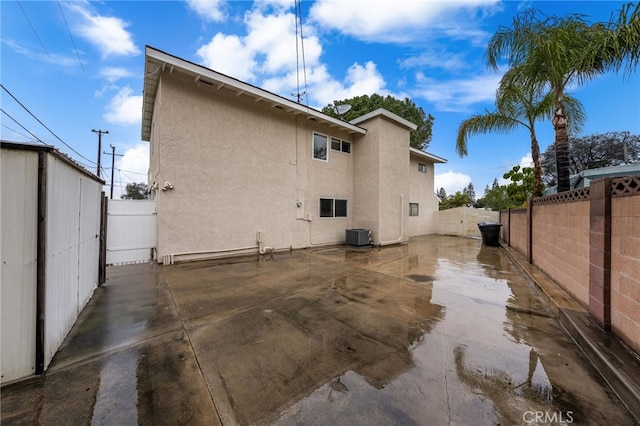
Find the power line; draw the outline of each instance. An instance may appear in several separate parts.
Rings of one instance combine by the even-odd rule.
[[[75,53],[81,68],[84,74],[86,75],[82,62],[78,53],[78,50],[69,28],[68,23],[65,16],[59,0],[57,0],[57,2],[58,6],[63,18],[65,25],[73,46],[74,47],[74,51]]]
[[[62,143],[73,152],[79,156],[93,164],[97,164],[81,154],[64,141],[58,136],[50,129],[39,119],[25,106],[2,84],[0,82],[0,87],[5,91],[26,111],[40,124],[46,129],[58,140]]]
[[[43,42],[39,36],[22,5],[20,1],[18,0],[17,2],[25,17],[36,37],[40,43],[42,47],[50,61],[50,62],[54,62],[53,61]]]
[[[25,134],[18,131],[8,126],[3,123],[1,125],[12,132],[25,138],[30,139],[32,139],[27,135],[25,135]]]
[[[19,126],[26,131],[32,136],[39,142],[45,145],[48,145],[44,142],[34,134],[21,124],[4,110],[0,108],[0,111],[6,115]]]

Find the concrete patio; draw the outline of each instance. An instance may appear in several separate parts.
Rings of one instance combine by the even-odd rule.
[[[44,376],[2,388],[2,424],[10,424],[388,424],[635,424],[634,417],[602,378],[558,321],[558,306],[517,267],[503,248],[481,246],[480,240],[439,236],[414,237],[408,245],[362,249],[334,247],[279,253],[274,255],[179,264],[167,267],[147,264],[110,268],[106,285],[98,289]]]

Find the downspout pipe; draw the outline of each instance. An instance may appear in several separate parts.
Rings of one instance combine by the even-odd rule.
[[[269,253],[273,253],[274,249],[272,247],[268,246],[264,246],[264,244],[262,240],[262,234],[261,236],[262,231],[258,230],[257,233],[256,238],[258,245],[258,250],[260,255],[263,255]]]

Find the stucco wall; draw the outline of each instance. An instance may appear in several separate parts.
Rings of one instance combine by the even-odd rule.
[[[410,159],[409,173],[409,193],[407,199],[405,200],[406,206],[405,208],[409,208],[409,203],[417,203],[419,207],[419,216],[408,216],[406,224],[406,233],[408,237],[430,234],[434,233],[434,223],[433,212],[438,210],[438,202],[434,195],[434,164],[412,155]],[[418,164],[426,164],[426,173],[418,172]]]
[[[409,238],[404,228],[408,220],[409,172],[409,131],[383,117],[376,117],[358,124],[368,131],[356,145],[354,171],[354,184],[356,211],[353,227],[372,229],[372,236],[376,244],[386,244],[405,241]]]
[[[612,330],[630,344],[640,354],[640,257],[640,215],[640,195],[620,197],[611,198],[611,206],[611,324]]]
[[[533,225],[532,234],[533,241],[532,246],[533,263],[558,283],[584,306],[588,306],[589,296],[590,244],[589,240],[590,212],[589,200],[573,202],[534,206],[532,214]],[[514,217],[512,213],[511,246],[517,234],[514,227]]]
[[[344,229],[351,227],[353,191],[351,183],[352,155],[329,151],[328,163],[312,159],[312,139],[313,131],[347,140],[353,139],[347,134],[320,126],[308,120],[294,117],[265,103],[258,103],[230,92],[196,84],[190,79],[174,75],[163,75],[161,87],[161,101],[156,100],[155,117],[153,131],[154,154],[159,156],[158,167],[151,170],[152,177],[161,187],[166,180],[172,183],[174,189],[157,191],[158,219],[158,258],[168,254],[239,249],[256,246],[256,231],[261,230],[264,244],[277,249],[303,247],[318,243],[344,241]],[[320,196],[347,199],[350,212],[347,218],[318,218],[318,200]]]

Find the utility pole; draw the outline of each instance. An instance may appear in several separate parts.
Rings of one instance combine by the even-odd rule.
[[[97,172],[96,174],[100,179],[101,175],[101,154],[102,148],[101,149],[102,142],[101,144],[102,135],[105,134],[109,134],[109,131],[98,130],[92,129],[92,133],[93,132],[98,134],[98,149],[97,168]]]
[[[112,156],[111,175],[110,197],[110,199],[113,199],[114,176],[114,169],[115,157],[118,156],[122,157],[123,155],[119,154],[115,154],[115,146],[114,146],[110,144],[112,151],[111,153],[105,152],[103,152],[103,154]]]

